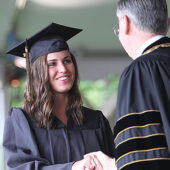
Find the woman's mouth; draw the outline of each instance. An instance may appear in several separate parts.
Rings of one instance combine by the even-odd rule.
[[[66,80],[70,77],[68,76],[64,76],[57,78],[57,80],[62,80],[60,81]]]

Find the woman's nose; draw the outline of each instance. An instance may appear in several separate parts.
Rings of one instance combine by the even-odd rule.
[[[62,63],[61,62],[58,66],[58,72],[63,73],[67,71],[66,66]]]

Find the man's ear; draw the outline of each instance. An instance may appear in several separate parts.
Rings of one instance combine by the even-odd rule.
[[[130,23],[130,18],[129,20],[128,16],[124,15],[122,17],[123,26],[123,30],[125,34],[129,34],[131,26]]]

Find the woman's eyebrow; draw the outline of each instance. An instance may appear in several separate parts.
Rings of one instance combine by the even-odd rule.
[[[47,60],[47,62],[53,61],[57,61],[59,59],[51,59]],[[72,57],[68,55],[68,56],[63,57],[63,59],[71,58]]]
[[[56,59],[51,59],[47,60],[47,62],[54,61],[56,61]]]
[[[64,59],[69,58],[71,58],[71,56],[67,55],[69,56],[65,56]]]

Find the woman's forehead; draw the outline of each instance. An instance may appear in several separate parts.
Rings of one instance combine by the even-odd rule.
[[[47,61],[54,60],[62,59],[66,58],[71,57],[71,55],[69,51],[67,50],[65,50],[63,51],[51,53],[47,55]]]

